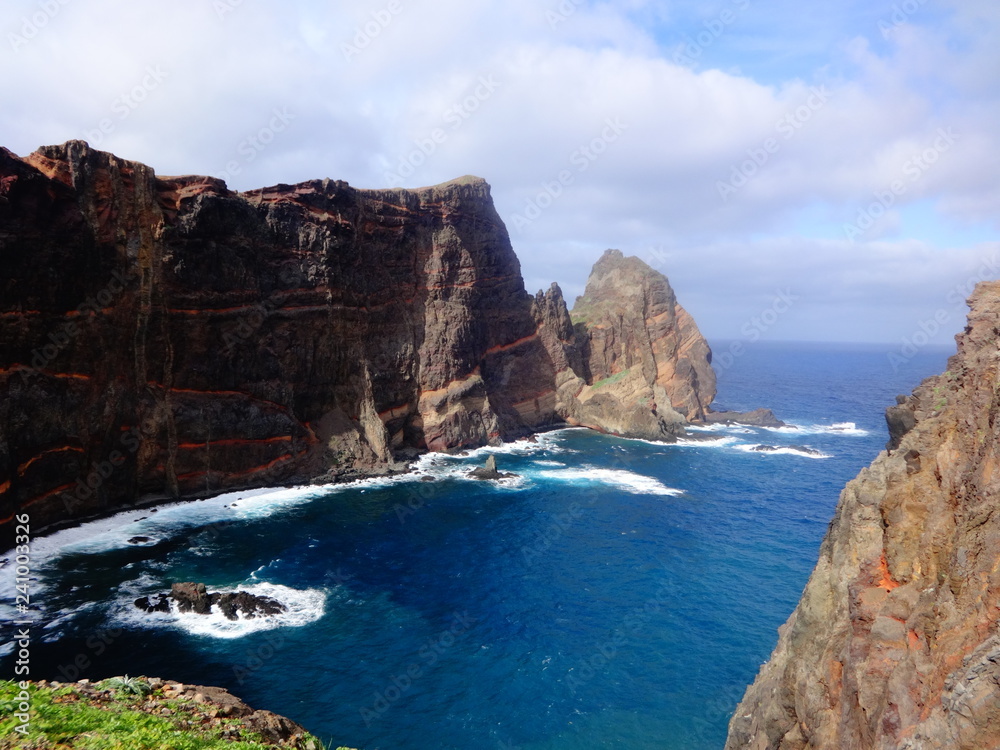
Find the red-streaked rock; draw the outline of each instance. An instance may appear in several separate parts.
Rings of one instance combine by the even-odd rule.
[[[1000,325],[1000,281],[980,284],[972,296],[968,325],[944,374],[929,379],[889,410],[890,448],[845,487],[816,565],[796,610],[781,629],[778,644],[731,719],[726,750],[980,750],[1000,747],[1000,512],[1000,444],[996,426],[1000,421],[1000,388],[997,335]]]

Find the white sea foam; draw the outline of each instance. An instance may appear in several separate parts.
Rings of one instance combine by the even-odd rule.
[[[688,439],[680,438],[674,445],[682,447],[709,448],[715,448],[730,447],[739,442],[738,438],[731,436],[725,436],[717,438],[703,440],[699,439]]]
[[[790,423],[784,427],[770,428],[772,427],[761,428],[774,432],[785,434],[822,434],[852,436],[867,436],[870,431],[857,427],[855,422],[841,422],[830,424],[796,424]]]
[[[812,453],[794,447],[784,446],[774,446],[776,450],[754,450],[757,446],[745,444],[734,446],[739,450],[748,453],[765,456],[785,455],[789,455],[815,459],[827,459],[833,457],[828,454],[822,453]]]
[[[212,592],[226,593],[244,591],[257,596],[267,596],[279,601],[287,607],[287,611],[281,614],[244,619],[241,615],[236,621],[229,620],[216,608],[208,615],[177,612],[176,603],[171,601],[171,613],[145,613],[134,606],[134,599],[144,594],[136,591],[133,581],[121,586],[128,595],[121,598],[114,619],[131,627],[140,626],[159,628],[165,627],[183,630],[191,635],[228,639],[238,638],[251,633],[276,629],[282,627],[294,627],[303,626],[317,621],[324,615],[327,592],[319,589],[299,590],[273,583],[258,583],[218,589],[211,587]],[[146,590],[146,596],[163,590],[154,587]]]
[[[751,427],[744,425],[736,424],[714,423],[715,424],[694,425],[686,426],[684,430],[695,432],[723,432],[741,434],[749,434],[755,432]]]
[[[567,465],[564,463],[559,461],[547,460],[537,460],[532,463],[539,466],[556,467],[564,467]]]
[[[683,494],[683,490],[669,488],[654,478],[624,470],[616,470],[587,467],[583,468],[540,471],[538,475],[553,480],[578,483],[583,482],[589,482],[606,484],[636,494],[668,495],[673,496]]]

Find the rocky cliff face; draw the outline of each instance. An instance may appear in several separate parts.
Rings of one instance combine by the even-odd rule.
[[[484,180],[467,178],[420,191],[364,191],[326,180],[236,194],[218,180],[201,177],[157,178],[151,169],[72,142],[21,158],[0,151],[0,342],[0,520],[29,507],[36,525],[107,509],[142,495],[180,496],[311,478],[328,470],[386,464],[396,449],[450,448],[523,434],[554,419],[553,369],[539,338],[516,258]]]
[[[619,250],[608,250],[593,268],[583,295],[577,299],[571,314],[566,312],[560,289],[555,285],[547,292],[536,295],[534,308],[541,338],[555,366],[558,395],[557,410],[569,422],[617,434],[654,439],[667,439],[682,433],[685,423],[703,419],[715,395],[716,378],[711,366],[711,352],[690,315],[678,303],[666,277],[635,257],[625,257]]]
[[[845,488],[820,553],[820,558],[795,612],[781,629],[778,646],[737,709],[730,726],[727,750],[800,749],[984,750],[1000,746],[1000,514],[996,513],[1000,488],[1000,282],[981,284],[971,298],[969,322],[946,373],[928,380],[886,413],[892,439],[886,451]]]
[[[573,326],[557,288],[533,300],[525,291],[517,259],[484,180],[469,177],[421,190],[357,190],[342,182],[322,180],[237,193],[210,177],[157,177],[152,169],[73,142],[20,158],[0,148],[0,524],[30,508],[34,527],[114,509],[138,498],[188,497],[388,467],[396,457],[514,438],[565,418],[623,434],[644,420],[656,424],[674,402],[685,416],[696,416],[707,395],[707,348],[690,319],[682,317],[667,283],[624,278],[618,287],[632,295],[618,312],[597,315],[585,331]],[[603,402],[600,381],[628,371],[636,396]],[[613,275],[633,261],[618,257],[597,264]],[[610,286],[597,308],[610,306]],[[603,334],[606,317],[615,328]]]

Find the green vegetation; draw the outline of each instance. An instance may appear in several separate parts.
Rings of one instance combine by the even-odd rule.
[[[631,368],[630,368],[595,382],[593,385],[594,388],[598,388],[604,386],[616,383],[627,377],[630,372]]]
[[[185,699],[164,697],[162,689],[154,690],[146,681],[127,677],[108,680],[93,686],[88,693],[73,684],[56,687],[30,686],[30,722],[27,736],[15,730],[22,723],[15,716],[20,689],[15,682],[0,681],[0,750],[172,750],[268,750],[276,745],[267,742],[258,734],[248,730],[239,718],[218,718],[215,707]],[[326,747],[319,739],[307,734],[298,747],[322,750]]]
[[[136,678],[132,678],[127,675],[123,677],[117,677],[111,678],[99,684],[101,688],[113,690],[120,695],[132,695],[140,697],[144,697],[152,693],[153,689],[147,681]]]

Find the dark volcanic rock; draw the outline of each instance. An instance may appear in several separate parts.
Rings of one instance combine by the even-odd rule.
[[[223,594],[215,593],[209,595],[211,604],[218,607],[225,617],[230,620],[237,620],[240,614],[246,619],[252,619],[258,616],[263,616],[279,614],[287,611],[287,607],[273,598],[255,595],[242,591],[232,593]]]
[[[156,597],[143,597],[136,599],[134,603],[136,607],[143,610],[148,613],[159,612],[170,612],[169,596],[165,594],[161,594]]]
[[[518,262],[485,180],[467,177],[420,190],[361,190],[327,179],[237,193],[210,176],[158,177],[151,168],[73,141],[22,157],[0,149],[0,425],[0,527],[30,505],[34,528],[111,511],[139,500],[203,497],[226,490],[353,477],[390,469],[396,457],[491,444],[569,422],[623,435],[673,440],[688,419],[700,418],[715,394],[709,348],[663,276],[636,259],[611,250],[598,262],[571,318],[557,286],[533,298],[525,292]]]
[[[486,460],[484,467],[478,467],[470,471],[467,475],[473,478],[481,480],[496,480],[516,477],[517,475],[513,473],[498,472],[495,456],[491,455]]]
[[[404,455],[515,438],[556,420],[553,367],[538,335],[516,257],[485,180],[469,177],[421,190],[357,190],[340,181],[322,180],[237,193],[209,177],[157,177],[151,168],[73,142],[40,150],[24,159],[0,148],[0,248],[4,268],[0,284],[0,425],[0,521],[31,505],[33,527],[109,511],[142,496],[166,499],[293,482],[347,469],[363,471],[390,463],[396,450]],[[97,471],[96,491],[87,477]]]
[[[146,544],[152,541],[152,538],[145,536],[134,536],[127,540],[128,544],[140,545],[141,544]]]
[[[287,611],[287,606],[270,597],[256,595],[243,591],[228,593],[209,593],[203,583],[181,582],[172,585],[170,594],[160,594],[158,598],[144,597],[135,600],[135,606],[148,612],[170,612],[169,599],[173,599],[182,613],[210,614],[214,606],[228,619],[237,620],[241,616],[245,619],[280,614]]]
[[[886,409],[885,416],[890,438],[886,445],[886,450],[890,452],[895,451],[900,445],[904,436],[916,426],[915,406],[910,396],[900,395],[897,399],[897,404]]]
[[[794,444],[786,446],[781,446],[765,445],[760,445],[754,446],[749,450],[759,452],[773,452],[784,449],[791,450],[810,455],[821,455],[821,451],[812,448],[807,446]]]
[[[180,612],[194,612],[200,614],[209,614],[211,606],[211,601],[207,593],[205,583],[181,582],[172,584],[170,596],[176,601]]]

